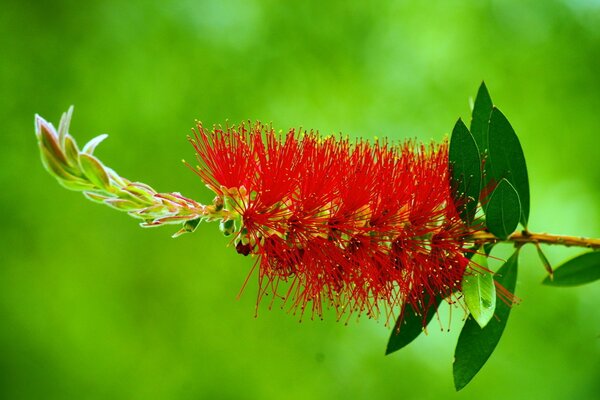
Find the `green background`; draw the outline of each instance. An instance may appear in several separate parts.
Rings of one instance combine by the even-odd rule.
[[[80,194],[64,190],[42,169],[33,132],[33,115],[37,112],[55,123],[70,104],[76,105],[71,132],[81,144],[102,132],[112,135],[97,151],[98,157],[125,177],[146,182],[161,191],[177,191],[206,203],[213,198],[197,177],[179,162],[194,157],[186,138],[196,118],[208,124],[260,119],[281,128],[304,126],[326,133],[344,132],[352,136],[442,140],[460,115],[468,120],[468,101],[484,78],[495,101],[511,121],[521,139],[528,162],[532,193],[531,230],[600,237],[600,2],[596,0],[558,1],[339,2],[222,0],[211,2],[183,1],[42,2],[4,1],[0,4],[0,113],[2,128],[0,151],[0,208],[0,399],[409,399],[498,398],[593,399],[600,395],[600,295],[597,284],[571,289],[546,288],[538,284],[546,276],[533,248],[524,249],[516,294],[523,300],[513,311],[504,336],[490,362],[464,391],[454,394],[451,371],[452,355],[464,314],[454,308],[448,334],[434,321],[429,334],[394,356],[383,356],[390,329],[382,321],[352,320],[345,326],[328,313],[324,321],[299,320],[276,306],[270,312],[264,303],[255,319],[256,275],[238,301],[236,297],[253,262],[236,254],[214,224],[202,225],[195,234],[171,240],[171,227],[143,231],[129,216],[85,200]],[[580,250],[547,248],[547,256],[554,265]],[[448,308],[443,308],[441,324],[448,327]],[[494,253],[506,258],[509,247]]]

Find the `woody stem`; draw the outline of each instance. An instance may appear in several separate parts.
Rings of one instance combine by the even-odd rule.
[[[591,248],[592,249],[600,249],[600,239],[589,238],[541,233],[534,233],[524,230],[510,235],[507,239],[503,240],[496,237],[492,234],[488,232],[477,232],[469,236],[468,239],[479,244],[503,242],[512,242],[517,246],[521,246],[528,243],[539,244],[560,245],[570,247],[570,246]]]

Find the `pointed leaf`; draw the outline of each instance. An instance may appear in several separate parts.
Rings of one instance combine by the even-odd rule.
[[[496,305],[496,291],[492,274],[486,271],[487,267],[487,256],[477,253],[472,257],[471,262],[475,266],[468,268],[463,278],[462,285],[462,291],[468,308],[472,316],[482,328],[486,326],[493,316]]]
[[[104,204],[104,201],[110,198],[110,197],[97,193],[89,191],[82,192],[86,198],[94,202],[100,203]]]
[[[102,134],[92,139],[86,144],[85,144],[83,149],[82,152],[87,154],[92,155],[96,147],[104,140],[109,136],[106,134]]]
[[[38,137],[40,141],[40,146],[47,150],[57,160],[59,164],[63,165],[67,164],[65,156],[59,144],[58,140],[59,140],[55,130],[53,126],[45,121],[40,116],[39,119],[36,119],[36,126]]]
[[[130,185],[127,185],[127,186],[122,190],[137,198],[141,200],[150,201],[153,199],[153,195],[142,189],[136,186]]]
[[[511,125],[501,111],[494,107],[491,114],[489,128],[488,158],[484,164],[484,174],[486,177],[486,184],[492,184],[499,182],[503,179],[507,179],[515,189],[519,196],[521,204],[521,213],[520,220],[526,228],[530,209],[530,192],[526,164],[524,154],[521,145],[517,136]]]
[[[70,190],[88,190],[94,187],[86,180],[74,175],[65,169],[69,166],[60,163],[55,159],[53,154],[45,147],[41,147],[41,157],[43,165],[50,174],[55,177],[62,186]],[[68,169],[72,171],[72,168]]]
[[[109,178],[101,162],[94,157],[85,153],[81,153],[79,158],[80,160],[80,165],[83,171],[89,180],[97,186],[102,189],[107,190],[110,185]]]
[[[125,211],[132,211],[137,210],[141,207],[140,206],[134,202],[128,200],[122,199],[109,198],[104,201],[104,203],[118,210]]]
[[[94,186],[88,181],[78,178],[74,177],[68,180],[60,180],[58,181],[60,185],[70,190],[76,191],[93,190]]]
[[[502,179],[490,197],[487,207],[485,211],[486,215],[486,225],[489,231],[497,237],[501,239],[505,239],[514,232],[519,222],[521,214],[521,209],[519,195],[515,189],[506,179]]]
[[[63,140],[64,142],[64,148],[67,160],[71,166],[79,168],[79,150],[77,145],[74,139],[71,135],[66,135]]]
[[[119,187],[124,187],[130,184],[131,182],[125,178],[120,176],[112,169],[110,167],[104,166],[105,170],[107,173],[110,179],[114,181]]]
[[[475,140],[460,118],[455,124],[450,141],[449,150],[449,160],[451,172],[451,186],[453,193],[453,197],[461,217],[465,223],[470,226],[474,218],[477,207],[481,185],[481,161],[478,148]]]
[[[484,365],[496,347],[502,335],[510,313],[512,304],[507,304],[506,299],[499,298],[497,293],[497,305],[494,318],[482,329],[472,317],[468,318],[460,334],[455,352],[453,367],[454,382],[456,390],[460,390],[467,385]],[[517,277],[518,255],[518,250],[500,269],[494,276],[496,282],[514,295]]]
[[[484,82],[482,82],[479,88],[472,112],[472,118],[470,127],[470,131],[475,139],[481,155],[481,160],[485,159],[486,151],[488,148],[488,130],[489,122],[493,106],[493,104],[486,86]]]
[[[61,163],[55,158],[54,154],[45,147],[41,147],[41,156],[42,162],[48,172],[52,175],[61,180],[68,180],[76,178],[76,177],[65,170],[65,165]]]
[[[73,110],[73,105],[71,105],[68,110],[68,111],[62,114],[59,124],[58,131],[58,139],[61,146],[65,143],[64,142],[65,138],[68,133],[69,127],[71,121]]]
[[[582,285],[600,279],[600,251],[593,251],[578,256],[562,264],[554,270],[553,279],[547,278],[542,282],[544,285],[564,287]]]
[[[153,188],[146,184],[139,182],[132,182],[128,184],[134,186],[143,190],[147,192],[153,196],[154,195],[157,193]]]
[[[436,313],[436,311],[442,299],[436,298],[430,303],[425,315],[415,313],[412,307],[406,306],[403,315],[399,317],[389,339],[386,350],[386,356],[401,349],[418,337]],[[401,325],[398,331],[398,324]]]

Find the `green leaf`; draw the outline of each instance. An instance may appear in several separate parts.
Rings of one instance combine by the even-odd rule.
[[[600,279],[600,251],[593,251],[578,256],[562,264],[554,270],[553,279],[547,277],[542,283],[546,285],[553,286],[564,287],[582,285]]]
[[[486,215],[486,225],[489,231],[497,237],[501,239],[505,239],[514,232],[519,222],[521,211],[520,198],[515,188],[506,179],[502,179],[490,197],[487,207],[485,211]]]
[[[420,335],[424,328],[431,320],[436,313],[437,308],[442,300],[436,297],[434,300],[430,302],[425,312],[425,315],[415,313],[412,307],[406,307],[403,315],[399,317],[389,339],[385,354],[388,355],[404,347],[410,343]],[[401,324],[399,331],[398,329],[398,324]],[[426,303],[430,300],[426,299]]]
[[[88,181],[75,177],[68,179],[64,179],[58,180],[59,184],[67,189],[75,191],[93,190],[94,186]]]
[[[101,189],[108,190],[110,186],[109,178],[101,162],[93,156],[89,155],[85,153],[81,153],[79,157],[80,166],[83,171],[88,179],[95,185]]]
[[[94,202],[95,202],[103,204],[105,203],[103,202],[111,197],[108,196],[90,191],[86,191],[82,193],[86,198]]]
[[[496,347],[502,335],[510,313],[512,305],[499,297],[497,291],[497,305],[494,318],[482,329],[471,316],[467,320],[460,334],[455,352],[453,367],[454,382],[456,390],[460,390],[467,385],[484,365]],[[518,249],[494,276],[496,282],[511,293],[515,293],[518,261]]]
[[[124,192],[129,193],[129,195],[133,196],[138,199],[141,200],[149,202],[151,205],[153,197],[152,194],[143,189],[133,185],[129,184],[123,190]]]
[[[87,154],[92,155],[98,145],[108,137],[108,135],[106,134],[102,134],[92,139],[87,143],[85,144],[83,149],[82,152]]]
[[[451,185],[454,200],[457,205],[460,216],[467,225],[471,225],[475,215],[479,198],[479,194],[481,189],[481,161],[478,148],[475,140],[460,118],[459,118],[454,127],[450,141],[449,150],[449,160],[451,172]]]
[[[57,160],[54,154],[46,147],[40,147],[41,152],[41,156],[42,162],[47,171],[52,175],[61,180],[67,180],[76,179],[76,177],[68,172],[64,168],[65,164],[64,164]]]
[[[68,162],[68,164],[72,171],[80,175],[79,168],[79,150],[75,141],[73,137],[67,134],[63,139],[64,145],[65,154]]]
[[[56,132],[52,126],[40,118],[38,120],[36,117],[36,124],[37,134],[40,141],[40,147],[46,149],[57,161],[61,165],[67,164],[66,158],[60,146]]]
[[[518,193],[521,204],[521,211],[520,220],[526,228],[529,215],[530,207],[530,192],[526,164],[523,151],[521,145],[517,136],[511,125],[501,111],[494,107],[491,114],[489,126],[488,145],[488,157],[484,165],[485,185],[493,184],[504,179],[508,180]]]
[[[472,118],[470,127],[470,131],[475,139],[481,155],[481,159],[485,159],[486,151],[488,148],[488,128],[493,105],[493,104],[486,86],[484,82],[482,82],[479,88],[472,112]]]
[[[487,256],[477,253],[472,257],[471,262],[476,266],[468,268],[463,277],[462,284],[462,292],[464,296],[466,304],[472,316],[482,328],[486,326],[493,316],[496,305],[496,291],[492,274],[483,269],[487,269]]]
[[[109,198],[103,202],[111,207],[121,211],[132,211],[140,209],[140,205],[128,200],[115,198]]]
[[[59,124],[58,131],[58,140],[60,145],[63,145],[65,140],[66,136],[68,133],[70,122],[72,118],[73,109],[73,105],[71,105],[68,110],[68,111],[62,114]]]

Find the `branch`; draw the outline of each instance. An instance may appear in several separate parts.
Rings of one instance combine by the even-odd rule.
[[[560,245],[570,247],[583,247],[590,248],[595,250],[600,249],[600,239],[589,238],[541,233],[533,233],[525,230],[523,231],[514,233],[505,240],[499,239],[489,232],[477,232],[469,236],[468,239],[479,244],[503,242],[511,242],[518,246],[521,246],[528,243],[539,244]]]

